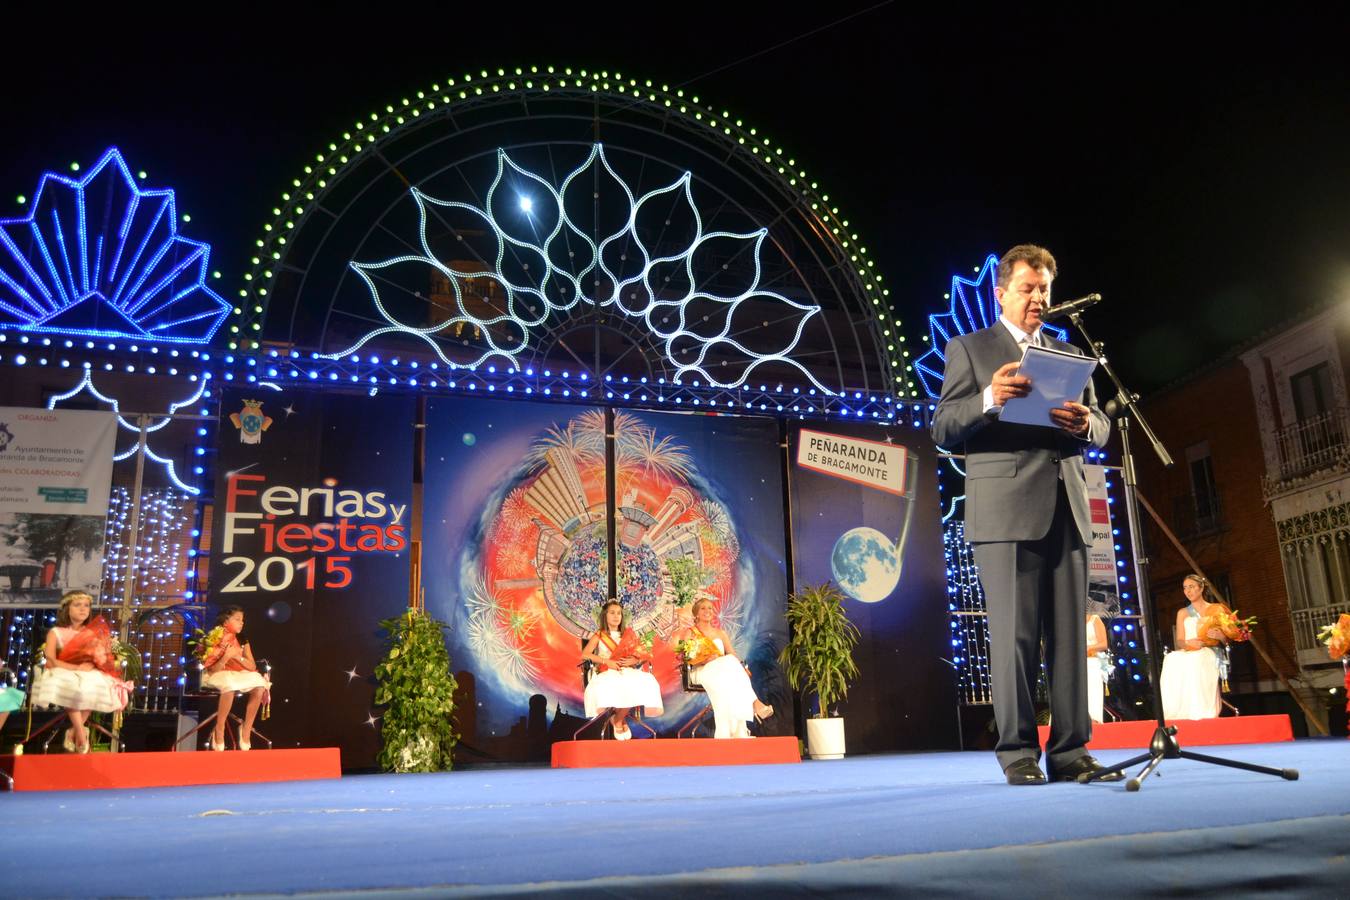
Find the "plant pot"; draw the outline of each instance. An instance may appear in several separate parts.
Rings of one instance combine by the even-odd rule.
[[[844,720],[841,716],[831,718],[806,718],[808,752],[812,759],[824,760],[844,758],[845,753],[845,741]]]

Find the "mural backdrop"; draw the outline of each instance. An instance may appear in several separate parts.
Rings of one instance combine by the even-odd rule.
[[[609,593],[610,553],[615,552],[615,591],[626,607],[631,627],[653,643],[655,674],[662,686],[667,712],[655,729],[670,731],[703,700],[683,694],[671,645],[697,597],[711,598],[766,701],[784,697],[774,658],[783,641],[782,607],[785,596],[781,471],[775,421],[616,411],[609,420],[602,409],[437,397],[428,404],[424,507],[425,577],[428,610],[450,624],[451,657],[464,691],[460,725],[467,749],[488,758],[519,759],[545,754],[549,728],[576,727],[583,709],[579,650],[596,625],[597,611]],[[611,457],[615,504],[607,500]],[[608,533],[612,507],[614,511],[614,546]]]

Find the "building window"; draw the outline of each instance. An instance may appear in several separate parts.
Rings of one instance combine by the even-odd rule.
[[[1292,375],[1290,381],[1296,419],[1300,422],[1305,422],[1323,415],[1330,411],[1332,392],[1329,365],[1325,361]]]
[[[1220,514],[1220,501],[1208,441],[1187,447],[1186,454],[1190,479],[1190,494],[1179,503],[1175,513],[1175,524],[1178,532],[1186,537],[1210,533],[1219,529],[1221,523]]]

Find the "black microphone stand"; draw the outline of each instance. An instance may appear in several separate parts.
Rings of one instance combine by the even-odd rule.
[[[1116,393],[1108,408],[1114,405],[1118,410],[1122,452],[1121,470],[1128,525],[1134,547],[1134,569],[1137,597],[1146,641],[1153,636],[1153,610],[1148,573],[1149,561],[1140,548],[1137,479],[1130,442],[1130,420],[1137,422],[1164,467],[1170,467],[1175,462],[1147,422],[1137,404],[1138,396],[1128,391],[1109,363],[1103,351],[1104,345],[1094,342],[1084,327],[1080,311],[1073,311],[1067,316],[1092,349],[1102,370],[1108,375]],[[1125,770],[1141,762],[1148,762],[1139,774],[1125,783],[1126,791],[1137,792],[1146,778],[1157,770],[1164,759],[1183,759],[1277,776],[1289,780],[1297,780],[1300,774],[1294,769],[1279,769],[1205,755],[1181,749],[1177,736],[1177,727],[1166,724],[1160,686],[1160,653],[1148,652],[1149,674],[1157,727],[1152,737],[1148,752],[1128,759],[1114,766],[1079,776],[1079,783],[1088,783]]]

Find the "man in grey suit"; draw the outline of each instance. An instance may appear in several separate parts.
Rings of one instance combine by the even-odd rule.
[[[1103,768],[1084,750],[1092,728],[1087,706],[1085,612],[1091,520],[1080,451],[1089,444],[1103,447],[1110,433],[1109,420],[1097,407],[1091,382],[1080,398],[1051,411],[1045,426],[1002,423],[999,417],[1005,402],[1028,394],[1031,381],[1018,373],[1018,363],[1028,343],[1076,353],[1077,349],[1041,333],[1041,312],[1048,307],[1057,264],[1046,249],[1025,243],[1009,250],[999,262],[995,292],[1002,314],[994,326],[953,339],[947,346],[944,379],[931,430],[937,444],[966,454],[965,536],[972,545],[987,604],[992,688],[998,736],[996,753],[1010,785],[1043,784],[1034,700],[1043,638],[1053,717],[1046,764],[1052,777],[1067,780]]]

